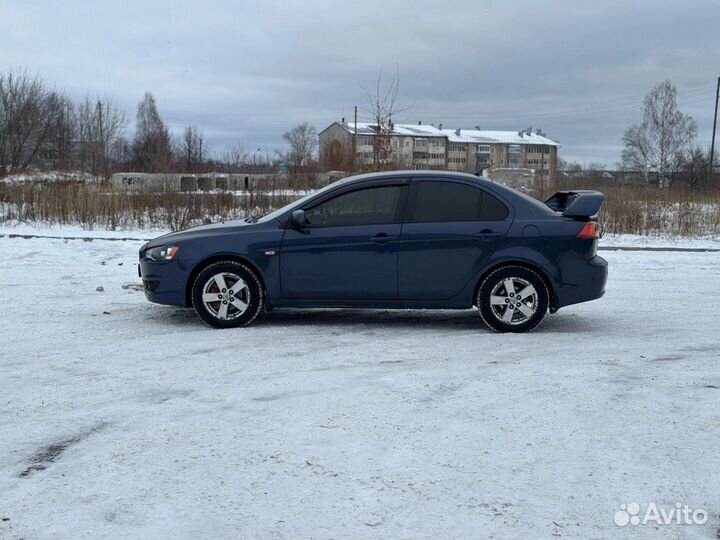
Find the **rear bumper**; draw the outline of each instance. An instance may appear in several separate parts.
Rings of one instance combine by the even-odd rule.
[[[600,298],[604,295],[605,291],[608,273],[608,262],[603,258],[597,255],[581,264],[574,264],[568,268],[563,268],[563,281],[557,289],[557,299],[554,307],[558,309],[565,306],[593,300]]]
[[[146,298],[151,302],[160,304],[186,306],[185,292],[189,271],[185,270],[177,261],[157,262],[141,259],[139,263],[139,272],[141,277]]]

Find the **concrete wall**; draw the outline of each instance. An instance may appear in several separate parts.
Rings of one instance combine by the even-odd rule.
[[[273,189],[273,184],[286,181],[283,176],[275,174],[226,174],[220,173],[198,174],[165,174],[143,173],[114,173],[110,181],[114,188],[131,190],[164,189],[175,191],[188,191],[237,190],[256,191]]]

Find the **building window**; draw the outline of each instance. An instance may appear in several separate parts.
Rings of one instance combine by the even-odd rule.
[[[466,152],[466,146],[461,144],[450,144],[447,149],[451,152]]]
[[[491,151],[491,147],[488,145],[478,145],[477,148],[476,152],[479,153],[490,153]]]
[[[462,157],[452,157],[448,159],[448,162],[454,164],[462,164],[466,163],[466,158]]]
[[[521,148],[520,145],[510,145],[509,148],[509,152],[512,153],[519,153],[521,152]]]

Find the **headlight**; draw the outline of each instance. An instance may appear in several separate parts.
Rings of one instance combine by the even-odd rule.
[[[162,246],[148,249],[146,252],[146,257],[153,261],[168,261],[173,259],[179,250],[179,246],[169,245],[165,245],[167,246]]]

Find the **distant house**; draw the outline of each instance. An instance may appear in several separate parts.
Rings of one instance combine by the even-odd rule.
[[[376,124],[364,122],[348,123],[343,120],[339,122],[333,122],[319,134],[321,165],[326,169],[346,170],[366,168],[376,165],[378,160],[382,160],[381,164],[410,169],[440,169],[476,173],[486,170],[491,171],[501,169],[532,169],[536,175],[549,182],[554,182],[559,144],[538,130],[505,131],[470,129],[443,129],[442,125],[410,124],[392,124],[380,130]],[[378,153],[378,137],[383,137],[383,151]]]

